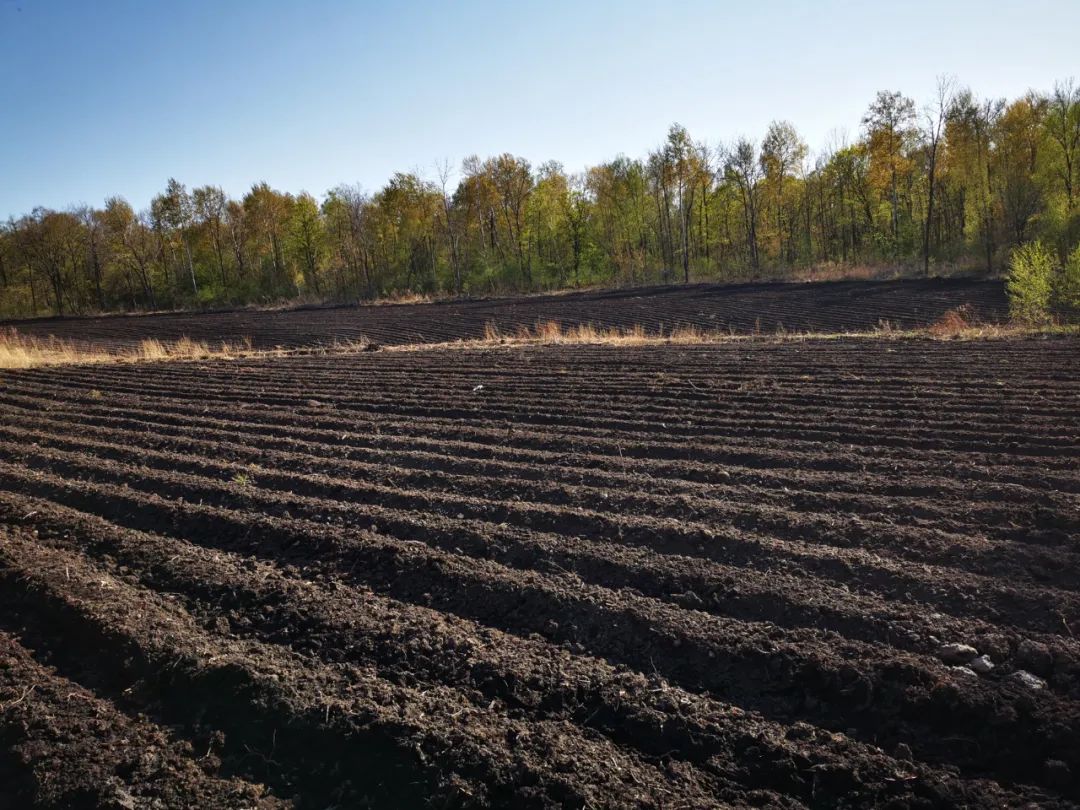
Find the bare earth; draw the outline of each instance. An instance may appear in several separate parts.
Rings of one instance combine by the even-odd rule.
[[[507,348],[43,369],[0,373],[0,807],[598,807],[1077,806],[1080,787],[1080,339],[983,341],[841,340],[689,346]],[[981,674],[945,663],[941,646],[969,644],[993,666]]]
[[[207,342],[251,340],[256,348],[319,346],[364,339],[384,345],[440,342],[483,337],[486,324],[496,324],[505,334],[547,320],[566,326],[590,324],[600,327],[644,327],[647,332],[668,334],[677,327],[693,326],[706,331],[746,333],[871,331],[885,325],[898,330],[923,327],[935,322],[947,310],[966,305],[975,319],[995,323],[1007,317],[1007,303],[1002,282],[965,279],[908,280],[885,282],[829,282],[802,284],[689,285],[417,305],[346,306],[270,311],[245,310],[214,313],[51,319],[7,322],[24,334],[41,338],[51,335],[96,348],[123,349],[148,338],[171,341],[184,337]]]

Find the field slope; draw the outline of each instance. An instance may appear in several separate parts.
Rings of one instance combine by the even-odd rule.
[[[895,329],[919,328],[932,323],[949,309],[964,306],[979,320],[997,322],[1007,317],[1007,305],[1002,282],[965,279],[910,279],[898,281],[746,284],[736,285],[702,284],[430,304],[332,307],[285,310],[50,319],[8,322],[26,336],[43,338],[51,335],[97,348],[122,349],[149,338],[173,342],[183,337],[214,343],[250,340],[256,348],[293,348],[365,340],[385,345],[441,342],[482,337],[489,322],[507,334],[546,320],[569,326],[590,323],[599,327],[642,327],[652,335],[688,325],[706,331],[745,333],[871,331],[885,324]]]
[[[0,374],[0,775],[6,788],[0,807],[109,806],[292,807],[419,806],[610,807],[1073,806],[1080,798],[1080,412],[1080,340],[936,341],[852,339],[692,346],[507,348],[28,370]],[[942,645],[960,643],[988,656],[993,668],[981,674],[942,661]]]

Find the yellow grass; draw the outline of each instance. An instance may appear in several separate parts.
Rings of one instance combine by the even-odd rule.
[[[629,327],[600,327],[591,323],[571,325],[565,327],[555,320],[537,321],[533,327],[522,326],[512,333],[504,334],[494,322],[485,324],[484,337],[478,340],[464,340],[456,343],[475,345],[571,344],[634,345],[656,343],[693,343],[714,342],[722,338],[730,337],[730,333],[708,332],[694,326],[679,326],[661,334],[650,334],[640,324]]]
[[[792,342],[846,339],[906,340],[983,340],[1055,335],[1080,335],[1080,326],[1052,325],[1047,326],[979,324],[971,322],[965,309],[946,312],[935,324],[923,329],[901,330],[884,321],[874,330],[833,333],[795,333],[779,328],[772,333],[739,334],[690,326],[679,326],[660,334],[648,333],[642,325],[627,327],[601,327],[591,324],[564,326],[555,321],[539,321],[532,327],[524,326],[507,335],[493,321],[485,325],[483,337],[439,343],[418,343],[380,347],[384,352],[509,347],[535,345],[589,345],[634,346],[673,344],[688,345],[742,342]],[[277,357],[308,354],[347,355],[375,349],[366,339],[336,342],[329,346],[288,349],[254,349],[250,339],[229,343],[211,344],[184,338],[176,341],[144,340],[135,346],[116,350],[86,348],[52,337],[41,339],[22,335],[13,329],[0,332],[0,369],[14,369],[53,365],[73,365],[148,361],[217,360]]]
[[[436,298],[424,293],[408,292],[401,292],[392,294],[367,303],[366,305],[382,306],[383,305],[404,305],[427,304],[433,303],[437,300],[445,300],[441,298]]]
[[[12,328],[0,333],[0,369],[28,368],[50,365],[76,365],[117,362],[216,359],[227,359],[268,353],[254,350],[249,339],[231,343],[212,344],[195,341],[185,337],[175,341],[163,341],[156,339],[146,339],[133,346],[114,350],[82,346],[50,336],[45,339],[22,335]]]
[[[1080,326],[1057,325],[1037,327],[1021,324],[975,324],[964,320],[964,309],[955,314],[952,310],[931,327],[903,330],[884,320],[871,330],[830,333],[790,332],[780,327],[770,334],[762,331],[759,324],[753,333],[735,333],[730,331],[706,330],[690,325],[676,327],[661,334],[649,333],[640,325],[629,327],[598,327],[592,324],[564,326],[555,321],[541,321],[532,327],[523,326],[512,332],[505,333],[493,322],[486,323],[483,338],[458,340],[435,344],[411,344],[385,346],[384,351],[411,351],[438,349],[507,347],[533,345],[608,345],[617,346],[673,344],[688,345],[755,341],[790,342],[846,339],[893,339],[975,340],[1017,338],[1044,335],[1080,335]]]

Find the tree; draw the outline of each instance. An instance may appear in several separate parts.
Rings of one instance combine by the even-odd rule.
[[[761,146],[760,161],[765,180],[772,189],[777,226],[778,254],[780,261],[784,260],[784,202],[785,181],[806,159],[807,147],[792,124],[786,121],[774,121],[770,125]],[[793,258],[790,244],[787,258],[789,262]]]
[[[293,200],[290,196],[276,191],[265,182],[255,183],[243,200],[243,222],[254,238],[257,256],[262,268],[262,287],[264,294],[273,297],[296,295],[298,291],[295,279],[286,266],[284,254],[283,240]]]
[[[46,280],[48,285],[46,289],[54,311],[61,315],[78,309],[76,296],[77,274],[82,258],[85,238],[79,218],[70,213],[38,208],[18,222],[19,244],[23,257],[35,275]]]
[[[974,191],[972,198],[978,212],[978,233],[981,231],[986,271],[993,272],[994,241],[993,190],[991,183],[991,151],[993,146],[992,135],[1004,108],[1004,102],[999,100],[980,100],[968,89],[958,93],[950,110],[947,132],[949,142],[965,177],[967,186]]]
[[[156,229],[161,233],[166,249],[166,259],[173,240],[178,240],[184,256],[193,294],[198,296],[198,287],[189,239],[189,230],[194,218],[194,209],[192,200],[184,185],[171,177],[167,183],[166,191],[154,198],[151,204],[151,213]]]
[[[303,192],[296,199],[289,212],[288,229],[288,248],[300,266],[306,288],[312,289],[317,297],[322,295],[319,274],[324,249],[325,231],[318,204],[310,194]]]
[[[224,225],[228,200],[221,187],[208,185],[193,190],[191,197],[195,220],[206,229],[212,241],[223,292],[228,284],[224,255]]]
[[[727,152],[725,163],[725,176],[738,187],[742,206],[749,259],[752,268],[757,271],[760,266],[757,237],[759,198],[762,175],[761,164],[755,143],[746,138],[739,138]]]
[[[331,190],[323,204],[322,212],[326,222],[327,233],[336,257],[339,274],[338,295],[353,294],[362,294],[371,300],[375,295],[375,282],[372,269],[372,238],[370,224],[372,217],[372,200],[359,186],[341,185]]]
[[[93,287],[96,307],[101,313],[107,310],[104,289],[104,280],[105,266],[108,260],[104,228],[101,212],[96,211],[88,206],[82,206],[74,212],[82,224],[86,239],[87,266],[89,271]]]
[[[135,307],[138,301],[133,281],[137,282],[143,305],[153,309],[157,309],[157,300],[151,266],[154,247],[152,231],[144,218],[137,217],[131,206],[122,197],[112,197],[107,200],[102,215],[105,237],[112,253],[126,277],[128,292]]]
[[[1071,213],[1076,205],[1078,174],[1080,170],[1080,87],[1075,84],[1073,79],[1056,83],[1050,96],[1046,122],[1046,129],[1052,141],[1058,148],[1060,161],[1058,172],[1066,194],[1068,209]]]
[[[915,113],[915,102],[898,92],[880,91],[862,120],[867,132],[871,157],[871,174],[884,179],[888,189],[891,212],[892,238],[894,255],[898,248],[900,237],[899,221],[900,217],[899,184],[901,175],[910,172],[911,164],[906,152],[912,138]]]
[[[450,260],[455,294],[461,295],[463,288],[463,276],[459,254],[460,224],[460,214],[454,209],[452,197],[448,190],[448,184],[451,173],[450,160],[444,160],[436,166],[439,179],[442,202],[442,224],[450,251]]]
[[[517,261],[517,269],[523,276],[525,287],[530,290],[533,285],[531,262],[531,251],[527,250],[527,244],[525,234],[525,217],[526,205],[533,188],[533,179],[529,161],[506,153],[485,163],[485,169],[498,196],[500,211],[507,230],[508,239],[515,250]]]
[[[1027,241],[1032,222],[1045,208],[1044,190],[1038,179],[1043,123],[1046,107],[1045,100],[1033,92],[1006,106],[998,120],[993,139],[996,145],[996,172],[1000,181],[1002,210],[1005,228],[1014,245]]]
[[[684,283],[689,283],[690,239],[693,207],[701,176],[704,171],[700,161],[701,153],[685,128],[678,124],[673,124],[669,130],[665,150],[667,157],[666,163],[670,170],[674,183],[674,203],[678,215],[679,229],[679,251]]]
[[[935,102],[923,110],[924,122],[923,136],[927,145],[927,205],[923,235],[923,274],[929,277],[930,245],[930,237],[933,218],[936,186],[936,173],[938,161],[939,148],[943,137],[946,120],[953,103],[954,88],[954,80],[948,77],[938,77]]]

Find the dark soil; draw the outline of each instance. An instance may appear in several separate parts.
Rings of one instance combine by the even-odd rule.
[[[0,807],[763,807],[1077,806],[1080,790],[1080,412],[1080,340],[991,341],[821,340],[695,346],[503,348],[33,370],[0,374]],[[995,665],[982,676],[952,668],[938,655],[948,641],[972,645]],[[1020,669],[1043,679],[1039,690],[1018,681]]]
[[[603,328],[642,326],[649,334],[669,334],[677,327],[692,326],[708,331],[745,333],[869,331],[883,327],[905,329],[930,325],[947,310],[963,306],[976,321],[997,322],[1007,317],[1007,305],[1002,282],[965,279],[911,279],[892,281],[720,285],[702,284],[429,304],[319,307],[274,311],[245,310],[199,314],[167,314],[26,320],[7,323],[23,333],[40,337],[55,336],[89,345],[120,348],[147,338],[175,340],[185,336],[212,343],[250,339],[255,347],[310,347],[364,339],[382,345],[441,342],[483,337],[486,324],[495,324],[506,335],[547,320],[567,327],[587,323]]]

